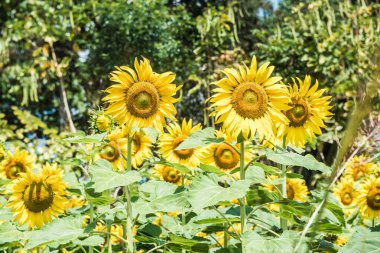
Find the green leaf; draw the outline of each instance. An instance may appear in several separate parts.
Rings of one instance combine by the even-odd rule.
[[[175,244],[179,246],[181,247],[179,248],[191,250],[191,252],[202,252],[206,253],[209,252],[209,247],[207,243],[204,243],[208,241],[200,241],[183,237],[178,236],[173,234],[169,234],[171,244]]]
[[[98,235],[93,235],[95,236],[91,236],[83,240],[78,240],[78,239],[72,242],[77,245],[88,246],[102,246],[100,245],[104,244],[105,240],[104,238]]]
[[[337,252],[342,253],[360,253],[364,252],[369,253],[379,253],[380,251],[380,232],[372,232],[368,229],[363,227],[358,227],[354,233],[350,236],[349,237],[347,243]]]
[[[279,168],[268,165],[263,164],[258,162],[253,162],[252,165],[260,167],[267,173],[270,174],[281,174],[282,172]]]
[[[206,146],[211,141],[209,140],[214,138],[214,128],[210,127],[203,129],[195,132],[189,135],[176,149],[177,150],[188,149]]]
[[[223,176],[228,175],[221,170],[211,165],[204,164],[200,164],[200,169],[201,169],[206,172],[214,173],[219,176]]]
[[[275,152],[271,150],[267,150],[266,154],[267,158],[268,159],[274,162],[288,166],[298,166],[306,168],[310,170],[314,170],[319,171],[326,173],[331,173],[331,168],[320,162],[315,159],[312,155],[308,154],[305,156],[299,155],[299,154],[280,151]]]
[[[97,134],[85,136],[80,136],[70,137],[63,140],[64,142],[73,143],[98,143],[102,141],[106,135],[106,133],[101,133],[103,134]]]
[[[250,183],[248,180],[241,180],[234,182],[232,182],[230,186],[226,188],[223,187],[218,184],[218,177],[214,174],[208,174],[206,175],[201,175],[195,178],[189,188],[188,199],[194,209],[200,209],[205,207],[214,205],[221,201],[228,201],[239,198],[243,197],[249,189]]]
[[[269,180],[266,179],[264,171],[261,167],[257,166],[249,166],[246,171],[246,179],[251,181],[252,184],[264,183]]]
[[[223,224],[227,222],[226,219],[222,218],[206,218],[208,219],[203,219],[195,221],[194,223],[199,224]],[[240,218],[235,218],[229,217],[229,219],[232,223],[236,222],[240,222]]]
[[[76,239],[83,234],[83,228],[81,227],[82,223],[82,218],[65,217],[65,218],[56,219],[47,225],[43,227],[39,230],[32,231],[28,233],[28,241],[25,246],[25,250],[31,249],[40,245],[45,244],[54,243],[65,244]]]
[[[331,223],[319,223],[317,227],[318,231],[321,232],[332,234],[341,234],[342,232],[342,226],[340,225],[335,224]]]
[[[141,180],[140,174],[136,171],[129,171],[125,173],[121,173],[113,171],[111,163],[103,159],[96,160],[94,164],[90,165],[90,173],[92,174],[92,178],[94,182],[93,186],[96,192],[101,192],[108,189],[112,189],[116,187],[129,185],[133,183]]]
[[[88,188],[86,190],[85,189],[86,199],[94,205],[99,206],[106,206],[111,204],[115,202],[115,200],[114,198],[110,196],[109,192],[106,191],[102,192],[95,192],[95,189],[93,188]]]
[[[22,239],[23,238],[23,234],[20,230],[19,232],[16,227],[10,222],[5,222],[1,224],[0,225],[0,244],[1,244],[18,241]]]
[[[171,167],[176,169],[183,173],[187,174],[191,174],[191,170],[186,166],[178,163],[172,163],[165,160],[161,160],[163,161],[158,161],[153,164],[159,164]]]
[[[144,132],[148,137],[152,143],[155,143],[159,135],[159,133],[155,128],[149,127],[148,128],[144,128],[143,130]]]
[[[330,202],[327,202],[325,206],[325,208],[333,214],[341,224],[345,224],[344,214],[341,207],[337,205]]]

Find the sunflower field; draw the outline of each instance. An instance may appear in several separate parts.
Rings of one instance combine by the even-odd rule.
[[[221,0],[90,0],[49,1],[21,0],[0,2],[0,252],[9,253],[113,253],[290,253],[295,252],[372,253],[380,251],[380,1],[322,0]]]

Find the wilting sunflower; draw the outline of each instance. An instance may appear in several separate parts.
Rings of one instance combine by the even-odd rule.
[[[132,165],[134,168],[138,168],[143,162],[144,159],[154,156],[151,149],[153,145],[151,140],[149,138],[144,132],[143,129],[139,129],[141,130],[137,131],[133,134],[132,141]]]
[[[299,86],[293,78],[294,85],[289,87],[290,93],[291,103],[289,104],[291,108],[283,111],[289,120],[287,124],[279,124],[279,136],[285,136],[285,145],[290,144],[297,147],[304,147],[307,141],[316,137],[316,134],[320,135],[322,133],[320,129],[326,127],[324,121],[331,118],[332,114],[328,109],[331,109],[330,102],[331,96],[321,96],[325,91],[325,89],[318,90],[318,82],[317,80],[311,88],[311,78],[308,74],[303,81],[297,78]]]
[[[103,133],[104,132],[109,131],[113,128],[114,124],[114,121],[112,117],[106,114],[105,113],[103,109],[98,109],[100,110],[91,112],[91,117],[90,122],[91,128],[95,130],[95,132],[99,133]]]
[[[200,159],[203,155],[204,151],[202,148],[193,148],[189,149],[175,150],[190,134],[196,131],[201,130],[201,125],[199,124],[193,127],[192,126],[192,118],[188,121],[184,119],[181,126],[175,122],[168,125],[165,129],[169,132],[161,135],[158,141],[159,152],[161,153],[164,158],[170,162],[176,163],[180,163],[192,167],[196,167],[200,164]]]
[[[18,177],[19,173],[27,173],[31,171],[32,170],[35,159],[29,155],[29,153],[25,150],[21,150],[17,147],[14,153],[15,154],[8,153],[6,158],[0,166],[0,177],[10,179],[14,179]]]
[[[369,158],[362,155],[360,156],[356,156],[351,159],[347,164],[344,174],[345,176],[350,177],[355,181],[370,174],[373,167],[374,169],[376,164],[369,162]]]
[[[354,182],[351,178],[347,177],[343,177],[336,186],[333,191],[335,196],[339,201],[343,208],[343,210],[344,214],[348,216],[352,214],[355,210],[356,206],[358,192],[354,189]]]
[[[160,180],[172,183],[179,185],[182,185],[182,176],[180,172],[180,171],[169,166],[163,165],[156,165],[154,170],[154,174],[159,177],[160,177]]]
[[[201,160],[205,164],[212,165],[224,171],[228,171],[232,170],[238,166],[240,161],[240,155],[236,150],[240,150],[240,144],[232,145],[225,144],[231,142],[235,139],[225,132],[226,131],[219,130],[215,131],[215,138],[224,138],[225,143],[214,143],[209,145],[205,150],[205,154]],[[252,155],[248,146],[244,151],[244,161],[246,165],[251,161]]]
[[[359,212],[364,219],[374,220],[380,217],[380,179],[373,176],[364,179],[364,182],[360,186],[358,190],[359,191],[358,198],[358,202]]]
[[[51,221],[52,216],[56,217],[64,212],[67,207],[66,191],[67,185],[62,179],[62,171],[59,171],[55,165],[51,165],[47,163],[42,169],[41,174],[27,173],[20,173],[18,178],[9,185],[8,191],[11,195],[8,201],[7,207],[11,209],[14,214],[14,218],[21,226],[27,222],[29,227],[32,228],[36,227],[40,228]]]
[[[247,139],[250,135],[252,139],[257,132],[261,141],[273,135],[273,130],[277,121],[287,123],[288,119],[281,111],[289,109],[288,103],[290,102],[288,92],[285,85],[280,83],[281,77],[269,77],[275,68],[272,66],[268,67],[270,62],[264,63],[257,71],[257,65],[256,58],[253,56],[250,68],[243,66],[239,66],[239,70],[227,68],[223,71],[226,77],[214,83],[218,87],[213,90],[214,94],[210,100],[213,104],[211,106],[215,111],[216,123],[223,122],[223,126],[228,132],[235,133],[240,133],[242,130],[243,136]]]
[[[136,57],[134,64],[135,70],[127,66],[116,67],[117,70],[112,72],[110,80],[116,83],[106,89],[107,95],[102,99],[110,104],[106,109],[106,113],[112,116],[121,125],[133,125],[142,128],[151,126],[161,131],[165,122],[165,118],[175,120],[174,116],[176,110],[173,104],[179,100],[173,97],[181,87],[172,83],[175,78],[175,74],[168,72],[161,74],[154,73],[148,60],[144,58],[139,62]]]
[[[127,139],[122,137],[119,130],[117,129],[116,129],[109,134],[106,139],[106,143],[101,146],[99,150],[99,152],[96,157],[96,159],[104,159],[112,163],[113,167],[113,169],[117,171],[121,171],[125,170],[127,164],[125,158],[124,158],[127,154],[127,149],[128,141]]]

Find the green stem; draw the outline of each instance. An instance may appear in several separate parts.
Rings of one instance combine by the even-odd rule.
[[[283,199],[287,198],[287,192],[286,185],[287,187],[286,170],[287,170],[285,165],[280,165],[280,166],[282,173],[281,192]],[[285,218],[281,217],[280,218],[280,224],[281,228],[283,231],[287,230],[287,220]]]
[[[227,228],[227,224],[224,224],[224,248],[227,248],[228,246],[228,237]]]
[[[108,248],[108,253],[112,253],[112,249],[111,236],[111,226],[112,226],[110,222],[108,225],[108,236],[107,234],[108,242],[107,240]]]
[[[127,203],[127,209],[126,234],[126,241],[127,239],[126,248],[128,253],[133,253],[134,251],[134,247],[133,240],[134,242],[133,234],[133,230],[132,209],[132,203],[131,198],[130,187],[129,186],[125,186],[124,188],[124,192]],[[132,167],[131,165],[132,153],[132,137],[128,136],[127,157],[127,171],[131,171]]]
[[[93,205],[90,201],[90,223],[92,223],[94,219],[94,214]],[[89,253],[93,253],[93,246],[90,246],[89,249]]]
[[[244,233],[246,229],[246,218],[245,201],[245,197],[243,197],[239,199],[240,206],[240,210],[241,228],[241,233]],[[244,180],[245,179],[245,175],[244,156],[244,142],[243,140],[240,144],[240,180]],[[243,239],[242,240],[242,253],[245,253],[245,245]]]

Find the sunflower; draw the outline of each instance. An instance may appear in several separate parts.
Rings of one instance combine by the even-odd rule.
[[[239,66],[239,70],[228,68],[223,71],[226,77],[214,83],[218,87],[213,90],[215,94],[210,98],[212,103],[211,107],[215,109],[216,124],[223,122],[223,127],[229,132],[238,133],[242,132],[246,140],[250,135],[252,139],[256,132],[260,140],[271,137],[277,121],[287,123],[288,119],[281,111],[289,109],[288,103],[290,102],[288,92],[285,85],[280,83],[281,77],[270,77],[275,67],[269,66],[269,62],[265,63],[257,70],[257,65],[256,58],[253,56],[250,68],[243,66]]]
[[[14,153],[15,154],[8,153],[6,158],[0,166],[0,177],[10,179],[14,179],[18,177],[19,173],[27,173],[31,171],[32,170],[35,159],[29,155],[29,153],[25,150],[21,150],[17,147]]]
[[[124,158],[127,154],[127,149],[128,141],[127,139],[122,137],[119,129],[117,129],[113,131],[106,137],[106,143],[100,146],[99,152],[96,157],[96,159],[104,159],[112,163],[113,169],[117,171],[120,171],[125,170],[127,164],[125,158]]]
[[[90,120],[91,128],[95,130],[95,132],[100,133],[106,132],[112,129],[114,125],[114,121],[112,117],[106,114],[105,114],[103,109],[98,109],[100,110],[91,112],[91,118]]]
[[[290,104],[290,109],[283,111],[289,120],[287,124],[278,124],[279,132],[279,136],[285,136],[285,146],[290,144],[297,147],[304,147],[307,141],[316,137],[316,134],[320,135],[322,133],[320,129],[326,127],[324,121],[331,118],[332,114],[328,109],[331,109],[330,102],[331,96],[322,96],[326,89],[321,89],[317,91],[318,87],[318,82],[317,80],[311,88],[311,77],[308,74],[303,81],[298,78],[299,87],[293,78],[294,85],[289,87],[291,100]]]
[[[374,168],[375,168],[375,164],[367,161],[369,160],[369,159],[363,155],[359,156],[356,156],[351,159],[347,164],[344,174],[345,176],[350,177],[355,181],[370,174],[373,167]]]
[[[347,243],[348,239],[348,236],[346,235],[338,235],[335,241],[333,242],[336,244],[342,247],[343,246]]]
[[[112,116],[121,125],[133,125],[140,128],[150,127],[151,126],[161,131],[165,122],[165,118],[175,120],[174,116],[176,110],[173,104],[179,100],[173,97],[181,87],[172,83],[175,78],[175,74],[168,72],[161,74],[154,73],[148,60],[144,58],[139,62],[136,57],[134,64],[135,70],[127,66],[116,67],[117,70],[112,72],[110,80],[116,83],[106,89],[107,95],[102,99],[110,104],[106,109],[106,113]]]
[[[373,176],[369,176],[371,177],[365,178],[358,191],[359,191],[358,198],[358,202],[359,212],[364,219],[374,220],[380,216],[380,179]]]
[[[153,145],[151,140],[149,138],[144,132],[143,129],[139,129],[141,130],[135,132],[132,137],[132,166],[135,168],[139,167],[143,162],[144,159],[154,156],[151,149]]]
[[[81,196],[76,195],[72,195],[70,198],[68,203],[67,206],[68,209],[73,208],[81,207],[87,204],[87,202],[85,198]]]
[[[111,226],[110,231],[112,235],[111,236],[111,244],[116,245],[121,244],[124,242],[119,238],[123,238],[123,229],[122,225],[118,224],[115,224]],[[132,233],[134,237],[136,236],[138,227],[137,225],[134,225],[132,229]],[[112,236],[113,234],[116,235],[118,235],[118,237],[114,236]],[[134,242],[137,242],[136,238],[135,240],[134,238]]]
[[[192,118],[188,121],[184,119],[181,126],[175,122],[168,125],[166,128],[168,132],[161,135],[158,142],[159,151],[166,160],[173,163],[180,163],[186,165],[190,167],[196,167],[200,164],[200,159],[203,155],[204,151],[202,148],[193,148],[189,149],[175,150],[190,134],[196,131],[201,130],[201,124],[192,127]]]
[[[160,178],[160,180],[172,183],[179,185],[182,185],[182,176],[180,171],[169,166],[163,165],[156,165],[154,170],[154,174]]]
[[[223,171],[230,171],[239,166],[240,158],[240,154],[235,150],[239,150],[241,144],[231,145],[225,144],[230,143],[235,139],[233,137],[222,130],[215,130],[215,137],[219,139],[220,138],[224,138],[225,143],[216,143],[211,144],[207,147],[205,151],[205,155],[201,159],[202,163],[211,165],[216,167]],[[245,164],[249,163],[252,157],[252,152],[251,154],[250,150],[248,146],[244,151],[244,160]]]
[[[11,209],[14,214],[14,219],[21,225],[28,223],[29,228],[33,228],[36,226],[40,228],[51,221],[52,216],[56,217],[64,212],[67,207],[66,191],[67,185],[62,179],[62,172],[54,165],[47,164],[42,169],[41,174],[27,173],[20,173],[18,178],[9,185],[8,191],[11,195],[8,201],[7,207]]]
[[[356,206],[358,192],[354,189],[354,182],[351,178],[347,177],[343,177],[333,190],[334,194],[339,201],[343,208],[343,211],[346,216],[350,216],[354,211]]]

